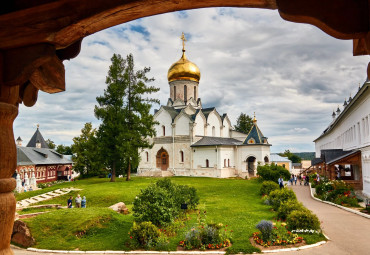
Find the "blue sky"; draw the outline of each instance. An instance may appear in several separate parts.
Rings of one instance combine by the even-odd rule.
[[[333,109],[343,105],[344,99],[356,93],[359,83],[363,83],[366,78],[367,56],[352,56],[352,41],[339,40],[329,36],[314,26],[288,22],[281,19],[277,11],[239,8],[208,8],[164,14],[145,18],[104,30],[83,39],[81,53],[74,59],[64,62],[66,70],[66,91],[58,94],[48,94],[40,92],[37,104],[30,108],[21,105],[19,114],[14,124],[14,134],[16,138],[20,135],[26,144],[34,132],[38,123],[45,139],[51,139],[57,144],[71,145],[73,137],[78,136],[85,122],[92,122],[94,127],[98,127],[99,123],[94,116],[93,111],[97,96],[101,95],[106,87],[105,80],[113,52],[125,56],[132,52],[137,68],[151,67],[150,75],[156,79],[153,85],[160,87],[160,91],[152,96],[160,99],[161,104],[166,104],[169,93],[167,78],[167,71],[171,64],[180,58],[182,46],[180,36],[183,31],[188,39],[186,45],[187,57],[200,68],[201,74],[199,93],[205,107],[215,106],[220,114],[227,113],[234,125],[238,116],[241,112],[251,115],[256,112],[259,127],[272,145],[271,152],[279,152],[289,149],[293,151],[314,151],[314,141],[330,122]]]

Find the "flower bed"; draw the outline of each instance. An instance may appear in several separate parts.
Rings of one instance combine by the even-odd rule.
[[[286,224],[286,223],[282,222],[284,223],[277,222],[272,228],[272,232],[271,234],[267,239],[263,240],[264,239],[261,232],[254,232],[253,235],[253,239],[255,243],[264,247],[275,246],[277,246],[301,243],[303,242],[303,237],[301,237],[297,234],[291,231],[288,231]]]

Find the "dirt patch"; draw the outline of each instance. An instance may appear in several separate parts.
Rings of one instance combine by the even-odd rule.
[[[300,243],[284,245],[271,246],[267,247],[262,246],[258,244],[254,241],[253,237],[249,237],[251,238],[249,239],[252,245],[257,248],[261,249],[261,251],[272,250],[276,250],[290,248],[295,248],[306,245],[306,242],[304,240]]]

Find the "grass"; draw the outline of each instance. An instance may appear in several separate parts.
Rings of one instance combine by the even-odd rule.
[[[20,215],[35,213],[38,212],[45,212],[49,211],[58,210],[57,208],[25,208],[19,211],[16,212]]]
[[[81,189],[78,193],[87,198],[87,209],[66,209],[56,210],[30,219],[26,219],[37,242],[35,247],[47,249],[82,250],[127,250],[128,233],[134,220],[132,214],[126,215],[120,215],[106,208],[118,202],[124,202],[131,213],[133,200],[140,190],[155,182],[157,178],[134,177],[129,183],[119,178],[116,182],[112,183],[106,178],[94,178],[63,183],[44,189],[44,191],[66,187],[73,187]],[[199,209],[207,211],[207,221],[226,224],[229,229],[234,231],[232,240],[233,244],[229,249],[230,253],[246,252],[245,253],[259,252],[259,249],[254,247],[250,244],[249,239],[256,230],[255,226],[261,220],[271,220],[276,216],[267,205],[262,204],[259,195],[260,183],[255,180],[178,177],[174,177],[170,179],[179,184],[187,184],[194,187],[198,190],[200,198]],[[69,195],[76,196],[77,192],[72,192],[66,195],[38,203],[39,204],[59,204],[66,205]],[[185,228],[175,237],[171,239],[169,250],[175,250],[179,241],[183,239]],[[17,195],[17,199],[34,196],[38,190]],[[196,223],[196,216],[192,213],[191,220],[186,223],[187,229]]]

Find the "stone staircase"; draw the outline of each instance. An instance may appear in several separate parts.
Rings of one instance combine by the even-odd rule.
[[[81,189],[71,188],[62,188],[64,189],[59,189],[52,191],[36,196],[26,199],[19,201],[18,200],[16,205],[18,209],[23,208],[25,208],[31,205],[32,204],[37,203],[42,201],[47,200],[63,195],[67,194],[72,191],[80,190]]]

